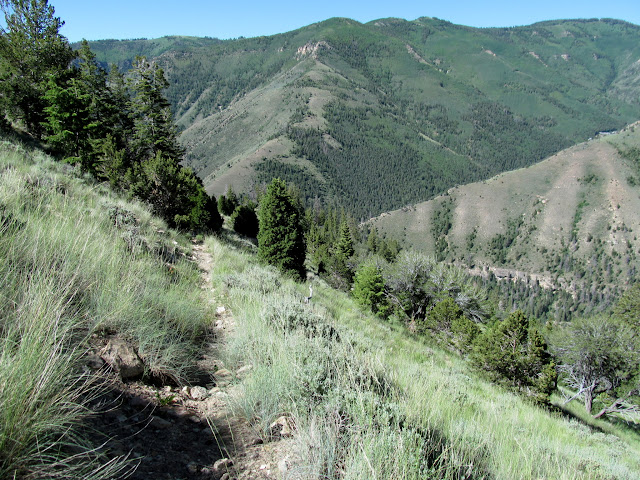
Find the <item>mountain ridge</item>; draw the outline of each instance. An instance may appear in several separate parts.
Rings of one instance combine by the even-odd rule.
[[[383,234],[402,239],[406,245],[465,267],[473,274],[500,280],[519,280],[530,285],[539,285],[543,288],[568,292],[576,303],[575,308],[587,308],[586,295],[602,295],[592,307],[605,308],[621,289],[633,283],[637,274],[640,245],[634,228],[640,221],[636,214],[640,206],[640,196],[635,178],[638,174],[637,161],[624,158],[622,154],[640,146],[640,123],[636,122],[619,132],[599,137],[566,149],[535,165],[509,172],[504,172],[490,179],[449,189],[446,193],[431,200],[382,214],[368,222]]]
[[[382,19],[363,24],[349,19],[335,18],[269,37],[219,41],[210,39],[185,41],[179,37],[132,42],[130,54],[149,53],[165,70],[171,84],[167,92],[181,130],[181,140],[186,149],[185,163],[203,178],[208,192],[221,195],[229,185],[245,193],[277,176],[298,185],[308,205],[318,196],[323,203],[341,205],[361,219],[433,197],[457,184],[471,182],[537,162],[600,131],[616,130],[638,119],[640,87],[636,74],[640,58],[640,27],[621,21],[596,19],[540,22],[526,27],[479,29],[455,25],[442,20],[423,17],[414,21]],[[100,62],[116,60],[126,67],[126,42],[118,42],[118,51],[109,43],[91,42]]]

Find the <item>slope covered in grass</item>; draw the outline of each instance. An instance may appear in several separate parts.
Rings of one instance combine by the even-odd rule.
[[[295,427],[294,438],[297,450],[290,458],[290,475],[306,478],[415,479],[419,478],[494,479],[635,479],[640,473],[638,434],[629,431],[622,438],[615,429],[601,432],[558,410],[546,411],[479,378],[461,359],[409,335],[403,328],[363,314],[346,294],[334,290],[315,279],[311,306],[303,304],[307,286],[297,284],[254,262],[253,258],[213,238],[206,241],[213,258],[212,282],[215,288],[226,292],[236,325],[226,341],[225,364],[232,369],[251,364],[251,374],[241,383],[236,408],[268,442],[271,423],[284,414]]]
[[[89,348],[92,336],[118,335],[134,346],[145,365],[146,375],[160,379],[184,380],[189,373],[197,340],[209,318],[207,308],[200,297],[198,270],[183,258],[187,239],[166,230],[165,225],[140,204],[127,202],[71,167],[57,163],[37,149],[3,139],[0,147],[0,478],[111,478],[123,466],[120,460],[104,465],[90,439],[79,434],[83,418],[90,413],[85,405],[98,390],[98,379],[82,368],[82,357]]]

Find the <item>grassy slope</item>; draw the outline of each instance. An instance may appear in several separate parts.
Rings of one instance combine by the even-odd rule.
[[[458,358],[410,337],[400,328],[373,319],[359,311],[347,296],[317,282],[311,307],[301,305],[307,287],[286,280],[215,237],[206,241],[213,258],[212,284],[220,296],[225,291],[236,322],[225,352],[225,365],[232,369],[246,363],[254,366],[242,385],[237,407],[267,439],[270,422],[284,413],[294,417],[300,458],[298,473],[315,478],[609,478],[632,479],[640,472],[637,435],[612,428],[603,434],[580,423],[542,410],[477,378]],[[100,459],[91,454],[78,454],[78,439],[59,452],[62,463],[32,446],[58,446],[69,439],[85,413],[80,402],[86,389],[78,362],[91,332],[116,331],[133,341],[151,372],[175,376],[185,375],[195,347],[194,340],[209,318],[193,264],[180,259],[186,240],[169,231],[140,205],[128,203],[69,168],[53,162],[41,153],[5,141],[0,147],[0,250],[0,276],[2,283],[0,357],[2,477],[13,478],[16,473],[51,478],[55,472],[67,478],[113,478],[119,465],[100,466]],[[157,252],[176,253],[177,259],[169,270]],[[110,212],[119,214],[116,226]]]
[[[187,248],[187,239],[167,230],[166,225],[141,205],[125,201],[68,166],[57,163],[36,149],[27,148],[8,141],[1,141],[0,149],[0,363],[0,478],[111,478],[122,465],[120,461],[104,466],[89,439],[78,436],[78,426],[89,412],[83,404],[95,390],[95,378],[82,369],[82,356],[89,348],[91,335],[118,334],[134,345],[145,364],[148,375],[178,379],[187,378],[199,336],[210,318],[208,308],[201,298],[199,272],[183,255]]]
[[[509,29],[477,29],[462,27],[434,19],[423,18],[412,22],[388,19],[364,25],[348,19],[333,19],[280,35],[220,42],[185,42],[179,36],[144,42],[93,42],[100,59],[121,61],[129,43],[132,55],[144,48],[164,66],[172,86],[167,92],[173,104],[187,150],[187,161],[204,178],[209,192],[222,193],[228,183],[240,189],[276,173],[302,184],[303,193],[311,199],[318,193],[328,199],[339,199],[360,216],[367,216],[427,198],[461,182],[469,182],[540,161],[548,155],[593,135],[597,131],[617,128],[637,118],[638,86],[634,76],[640,54],[639,27],[619,21],[556,21]],[[320,144],[324,153],[314,152],[308,146],[296,155],[286,136],[286,126],[306,127],[319,132],[312,144]],[[342,136],[341,145],[321,136],[337,132]],[[271,159],[261,177],[255,166]],[[283,170],[282,163],[292,162],[302,168]],[[329,101],[334,106],[331,115],[323,108]],[[381,173],[375,178],[366,176],[369,170]],[[300,162],[300,153],[312,162]]]
[[[637,186],[630,185],[627,178],[636,174],[636,168],[620,157],[614,144],[636,145],[640,138],[640,129],[632,126],[623,133],[599,138],[563,151],[534,166],[502,174],[485,181],[453,188],[443,197],[407,208],[384,214],[372,220],[379,229],[395,236],[401,236],[414,247],[434,254],[433,217],[445,198],[453,201],[451,229],[447,237],[450,246],[449,259],[480,267],[484,265],[494,265],[538,274],[551,281],[554,276],[551,268],[555,266],[550,259],[569,245],[575,258],[588,262],[599,247],[595,239],[602,240],[604,252],[629,259],[629,264],[615,262],[614,274],[619,284],[629,281],[629,265],[637,265],[636,253],[640,247],[634,227],[639,223],[640,199]],[[491,255],[490,242],[497,234],[506,234],[508,222],[521,219],[522,223],[506,257],[506,263],[496,265],[495,258]],[[469,238],[475,232],[474,248],[469,249]]]
[[[291,473],[314,478],[419,478],[572,479],[637,478],[640,473],[638,434],[608,426],[601,432],[560,413],[550,413],[478,378],[461,359],[408,336],[404,330],[364,315],[344,293],[337,292],[316,281],[312,306],[301,305],[307,287],[278,277],[272,270],[256,265],[250,257],[213,239],[206,242],[214,257],[213,285],[216,289],[226,290],[236,324],[226,350],[226,364],[235,367],[252,364],[251,374],[242,384],[243,395],[237,399],[237,409],[268,439],[268,425],[282,414],[289,415],[297,427],[298,458]],[[320,330],[332,336],[331,340],[322,339]]]

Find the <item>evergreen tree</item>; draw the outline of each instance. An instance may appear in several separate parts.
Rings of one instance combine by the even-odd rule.
[[[221,195],[218,199],[218,209],[220,213],[227,216],[233,214],[233,213],[239,205],[238,199],[233,190],[229,184],[227,191],[225,195]]]
[[[44,98],[48,104],[44,109],[46,120],[43,124],[47,132],[47,142],[54,152],[61,155],[70,163],[81,163],[85,170],[90,170],[91,165],[90,158],[92,154],[91,140],[99,125],[92,119],[91,110],[91,99],[90,94],[78,76],[71,74],[71,78],[67,82],[55,81],[51,77]]]
[[[495,324],[478,337],[473,348],[472,361],[477,367],[486,372],[496,381],[505,381],[513,387],[528,394],[537,400],[544,403],[548,402],[550,393],[555,389],[557,377],[555,369],[555,364],[548,350],[547,345],[533,322],[520,311],[515,311],[504,320]]]
[[[45,108],[47,104],[45,93],[49,88],[48,82],[51,78],[55,83],[64,75],[75,55],[68,42],[59,32],[64,23],[55,14],[54,8],[45,0],[1,0],[0,7],[5,15],[6,28],[0,29],[0,97],[2,112],[15,120],[22,121],[29,132],[39,138],[42,136],[45,119]]]
[[[559,330],[555,332],[553,346],[557,353],[560,363],[559,367],[565,383],[576,392],[573,398],[582,398],[586,411],[591,413],[594,400],[601,394],[608,393],[619,394],[616,390],[638,373],[638,347],[633,338],[633,328],[616,318],[600,315],[587,318],[577,318]]]
[[[155,157],[158,152],[162,152],[163,156],[176,162],[181,160],[184,152],[177,139],[177,134],[169,103],[162,92],[168,87],[168,83],[161,68],[155,63],[149,61],[143,57],[137,57],[127,80],[129,88],[133,95],[131,102],[131,112],[134,128],[133,137],[131,141],[132,152],[135,159],[141,161]]]
[[[259,223],[258,244],[258,255],[263,261],[275,266],[284,272],[290,273],[299,278],[303,278],[304,274],[305,246],[304,236],[301,222],[302,214],[288,190],[286,184],[283,180],[276,178],[270,184],[260,200],[258,215]]]
[[[217,210],[217,203],[214,198],[210,198],[205,191],[201,181],[190,169],[182,167],[172,159],[158,152],[154,157],[142,163],[137,182],[132,185],[132,193],[141,199],[146,201],[151,205],[154,212],[165,219],[172,226],[192,230],[205,229],[218,230],[221,226],[222,220]]]
[[[380,268],[375,262],[370,261],[361,265],[355,273],[352,294],[357,303],[364,307],[371,309],[372,312],[382,317],[386,317],[389,312],[389,306],[386,300],[385,293],[385,285]]]
[[[236,207],[231,216],[232,228],[238,233],[249,237],[256,238],[259,230],[258,219],[255,211],[256,207],[254,203],[250,202]]]
[[[338,278],[334,281],[334,285],[343,289],[348,289],[353,280],[353,272],[350,263],[350,259],[355,253],[351,231],[346,219],[342,219],[338,235],[338,241],[334,250],[333,261],[333,269],[334,273]]]

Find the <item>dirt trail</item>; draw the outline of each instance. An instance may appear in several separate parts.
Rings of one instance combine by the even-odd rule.
[[[213,324],[203,340],[201,354],[197,362],[198,371],[193,377],[190,386],[155,386],[141,381],[124,382],[117,378],[112,378],[109,391],[95,401],[93,407],[102,413],[89,418],[87,428],[94,432],[107,432],[109,436],[101,439],[108,457],[126,456],[131,460],[130,479],[136,480],[157,479],[280,479],[286,468],[286,458],[290,457],[293,447],[293,439],[279,437],[265,445],[245,420],[232,414],[232,398],[237,394],[239,380],[250,371],[250,367],[233,372],[226,369],[218,355],[226,334],[234,328],[232,313],[220,303],[211,284],[212,257],[201,243],[193,246],[193,259],[201,269],[205,294],[216,312]]]

